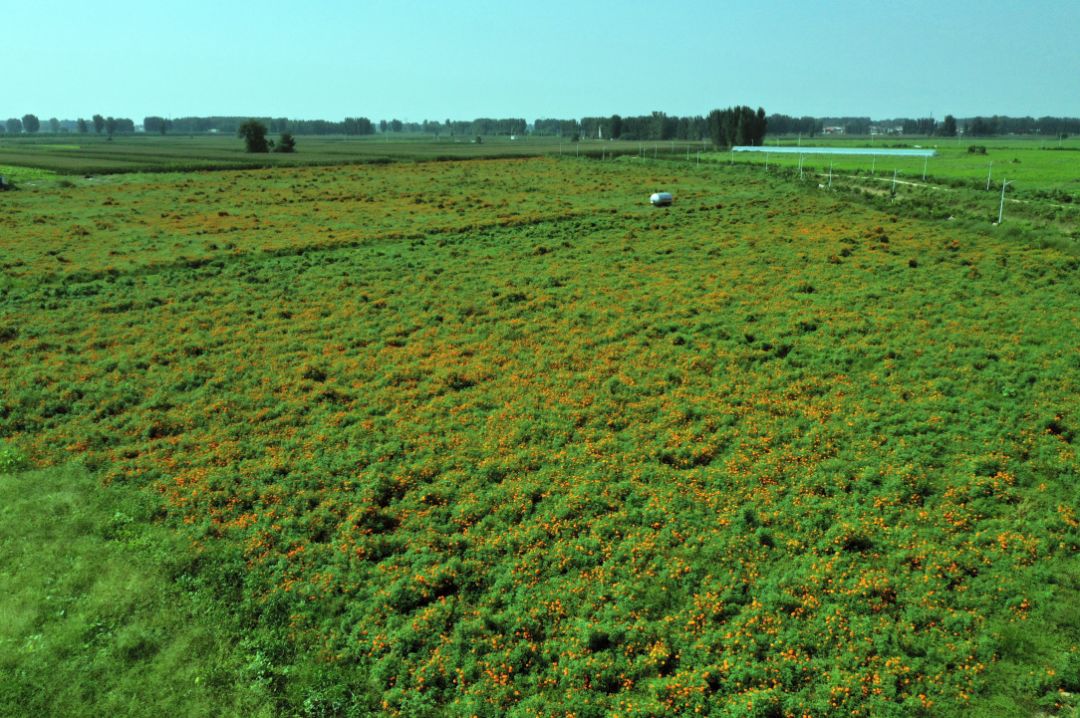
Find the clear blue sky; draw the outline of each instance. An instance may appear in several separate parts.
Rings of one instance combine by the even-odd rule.
[[[728,2],[717,0],[590,2],[586,0],[508,1],[330,0],[248,3],[202,0],[186,2],[53,0],[43,3],[9,0],[0,14],[5,66],[0,78],[0,119],[32,112],[40,118],[72,119],[97,113],[140,120],[147,115],[264,115],[337,120],[347,116],[409,120],[513,116],[526,118],[648,113],[703,114],[714,108],[743,103],[793,115],[868,115],[874,118],[990,114],[1080,116],[1080,0],[912,0]]]

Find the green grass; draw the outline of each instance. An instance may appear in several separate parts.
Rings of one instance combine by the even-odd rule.
[[[988,173],[991,179],[991,187],[999,190],[1003,179],[1016,183],[1016,189],[1056,192],[1080,202],[1080,138],[1071,138],[1060,145],[1036,139],[1010,138],[970,138],[959,141],[936,138],[879,139],[871,142],[864,138],[852,139],[818,139],[802,142],[803,146],[870,147],[891,147],[895,146],[933,148],[938,153],[925,163],[927,178],[935,182],[962,182],[964,186],[985,188]],[[902,181],[923,180],[924,159],[907,157],[807,156],[804,160],[804,168],[820,176],[827,173],[831,163],[834,173],[868,175],[873,172],[884,180],[891,180],[895,169]],[[798,167],[800,156],[772,154],[767,158],[770,165],[778,167]],[[735,153],[735,161],[764,166],[766,160],[764,155],[742,155]],[[727,153],[710,154],[711,161],[725,162],[731,159]],[[986,147],[986,155],[967,151],[970,146]],[[795,142],[789,139],[781,142],[784,147],[795,146]]]
[[[41,169],[31,166],[20,166],[0,164],[0,174],[4,177],[6,182],[12,183],[16,185],[26,182],[37,182],[55,179],[57,175],[52,171]]]
[[[170,531],[151,521],[150,497],[120,488],[103,488],[83,468],[73,465],[51,469],[0,474],[0,662],[0,714],[11,717],[144,716],[271,716],[271,703],[251,660],[235,642],[240,637],[227,629],[223,608],[183,586],[189,547]]]
[[[1053,243],[1076,250],[1080,245],[1080,165],[1077,142],[1061,151],[1054,147],[1041,148],[1036,140],[986,140],[979,143],[987,146],[987,155],[968,153],[966,142],[959,147],[951,143],[939,143],[933,138],[920,142],[923,147],[938,145],[939,156],[927,160],[925,180],[923,176],[924,159],[899,157],[805,156],[800,174],[798,155],[709,153],[702,161],[776,175],[811,187],[816,186],[853,195],[877,207],[934,220],[959,220],[986,227],[997,223],[1001,207],[1001,181],[1003,176],[1009,180],[1004,206],[1004,222],[1016,231],[1033,235],[1042,243]],[[813,144],[847,147],[873,144],[863,139],[815,140]],[[993,160],[991,187],[986,189],[986,177]],[[920,145],[919,141],[900,141],[904,146]],[[886,141],[872,143],[892,146]]]

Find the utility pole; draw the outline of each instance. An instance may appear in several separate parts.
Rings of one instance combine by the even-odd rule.
[[[1005,199],[1005,195],[1006,187],[1011,183],[1004,180],[1003,178],[999,211],[998,226],[1003,222],[1003,212]]]
[[[990,191],[991,181],[992,167],[993,163],[991,160],[989,164],[988,173],[986,187],[986,191]]]

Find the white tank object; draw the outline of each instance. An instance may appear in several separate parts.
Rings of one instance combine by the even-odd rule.
[[[673,197],[671,193],[667,192],[655,192],[650,197],[650,201],[653,206],[667,206],[673,204]]]

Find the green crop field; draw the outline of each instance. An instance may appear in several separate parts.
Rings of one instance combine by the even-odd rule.
[[[155,173],[29,178],[0,197],[0,520],[4,565],[0,614],[0,715],[546,716],[1076,716],[1080,695],[1080,258],[1067,204],[1016,189],[1006,223],[995,227],[997,199],[973,186],[902,187],[895,196],[853,172],[828,192],[793,170],[685,158],[686,148],[603,161],[558,157],[171,172],[166,167],[245,163],[236,140],[172,138],[89,149],[0,145],[0,164],[66,173],[154,164]],[[351,163],[381,156],[376,142],[301,141],[295,161],[320,163],[340,145]],[[985,161],[1017,157],[1025,169],[1076,153],[991,147]],[[1028,180],[1043,192],[1068,192],[1068,167]],[[676,196],[672,208],[649,207],[648,194],[664,188]],[[444,154],[423,142],[408,160]]]
[[[868,175],[872,172],[884,180],[890,180],[895,170],[901,179],[922,181],[925,170],[928,181],[949,184],[960,180],[961,186],[985,187],[989,175],[991,188],[1000,191],[1001,181],[1015,182],[1016,189],[1026,191],[1052,191],[1068,202],[1080,202],[1080,137],[1061,141],[1020,138],[969,138],[960,140],[943,138],[879,138],[871,142],[866,138],[816,138],[812,140],[768,139],[766,147],[775,143],[786,148],[794,146],[856,148],[912,148],[933,149],[938,153],[924,164],[923,158],[903,157],[839,156],[806,155],[803,166],[821,174],[827,173],[831,164],[835,173]],[[778,167],[798,167],[800,156],[771,154],[767,162]],[[743,155],[735,153],[734,161],[765,165],[765,155]],[[733,159],[727,152],[709,155],[711,161],[727,162]],[[986,151],[971,152],[972,147]]]
[[[34,168],[62,175],[101,174],[143,171],[178,171],[204,169],[232,169],[283,166],[328,165],[551,155],[606,154],[637,154],[644,151],[644,144],[591,141],[573,142],[555,137],[525,137],[513,140],[507,137],[483,137],[479,144],[471,137],[394,136],[389,137],[300,136],[295,154],[246,154],[242,139],[223,135],[162,136],[146,135],[119,135],[112,139],[86,135],[61,143],[54,137],[5,137],[0,134],[0,167],[16,168],[5,173],[20,179],[18,168]],[[685,153],[687,147],[702,149],[701,143],[649,143],[649,153]]]

